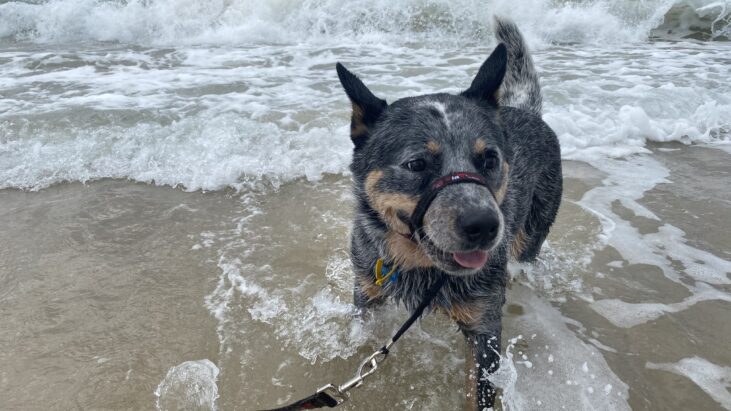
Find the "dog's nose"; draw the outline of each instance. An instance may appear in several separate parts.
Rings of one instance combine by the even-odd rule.
[[[458,225],[464,236],[469,242],[478,246],[484,246],[495,238],[498,233],[500,223],[498,218],[495,213],[489,210],[473,210],[461,214],[458,218]]]

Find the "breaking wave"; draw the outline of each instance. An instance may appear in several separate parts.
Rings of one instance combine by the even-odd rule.
[[[491,15],[497,14],[510,16],[519,22],[533,44],[548,42],[582,42],[595,43],[639,41],[658,36],[668,38],[729,39],[731,32],[731,0],[658,0],[636,1],[587,0],[573,1],[530,0],[518,2],[507,0],[408,0],[396,2],[389,0],[352,0],[345,9],[340,0],[207,0],[51,0],[47,1],[13,1],[0,4],[0,38],[18,41],[49,42],[104,41],[140,44],[185,44],[198,43],[229,44],[272,43],[353,39],[379,41],[398,41],[407,33],[408,39],[470,41],[490,38]]]

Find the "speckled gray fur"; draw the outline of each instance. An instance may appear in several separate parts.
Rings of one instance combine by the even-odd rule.
[[[525,246],[517,260],[530,261],[536,257],[558,210],[562,188],[560,151],[556,135],[541,118],[541,98],[538,78],[520,32],[511,21],[497,19],[495,34],[508,51],[498,48],[481,69],[471,87],[460,95],[436,94],[405,98],[388,105],[370,93],[361,82],[340,65],[338,71],[343,85],[352,101],[364,111],[362,130],[355,115],[353,122],[353,140],[356,145],[351,166],[354,191],[357,201],[351,245],[352,263],[357,280],[354,295],[356,304],[365,308],[389,298],[402,303],[411,310],[418,305],[430,285],[443,275],[448,275],[448,281],[434,301],[433,306],[448,309],[454,305],[479,304],[482,312],[477,320],[458,324],[476,361],[477,369],[472,370],[478,377],[496,371],[499,358],[502,308],[505,298],[506,274],[511,245],[521,229],[525,232]],[[483,174],[490,189],[474,184],[451,185],[438,194],[424,217],[424,236],[418,244],[427,249],[427,241],[439,250],[466,250],[468,246],[454,229],[456,215],[467,209],[490,210],[500,217],[500,232],[491,244],[484,245],[491,257],[483,268],[475,271],[451,267],[435,261],[437,267],[402,270],[398,281],[386,283],[380,290],[381,296],[369,299],[360,289],[360,281],[374,281],[374,264],[379,257],[391,262],[386,239],[389,227],[366,194],[365,179],[376,169],[383,173],[375,188],[381,193],[400,193],[419,198],[435,179],[452,172],[463,171]],[[502,167],[482,170],[474,150],[476,139],[483,139],[489,151],[494,153],[510,167],[506,176]],[[485,378],[478,378],[477,398],[470,398],[467,406],[481,408],[492,406],[495,389]],[[402,165],[416,158],[425,159],[427,166],[421,173],[408,170]],[[507,178],[507,190],[500,206],[493,194],[498,190]],[[429,141],[437,142],[440,150],[437,156],[424,148]]]

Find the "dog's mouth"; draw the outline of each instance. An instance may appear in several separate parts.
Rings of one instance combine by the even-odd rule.
[[[489,258],[489,254],[485,251],[481,250],[474,250],[476,251],[462,252],[453,252],[452,256],[455,262],[464,268],[469,269],[478,269],[483,267]]]
[[[426,234],[419,237],[418,242],[427,255],[437,267],[451,274],[460,275],[466,275],[471,274],[481,269],[486,265],[490,258],[489,250],[447,251],[440,249]]]

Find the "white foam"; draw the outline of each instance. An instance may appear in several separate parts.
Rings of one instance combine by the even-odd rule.
[[[510,320],[510,325],[523,332],[532,334],[531,338],[516,337],[511,340],[501,361],[501,367],[497,374],[488,378],[503,390],[502,404],[506,410],[523,410],[536,409],[539,404],[544,409],[559,409],[628,410],[628,387],[612,371],[598,350],[582,341],[567,326],[567,322],[573,322],[565,318],[555,309],[535,295],[532,291],[520,285],[514,285],[509,292],[509,298],[513,301],[519,301],[524,310],[523,314]],[[530,366],[515,367],[515,363],[525,365],[525,360],[516,362],[515,353],[519,345],[519,358],[530,358]],[[603,387],[611,387],[608,392]]]
[[[637,153],[646,153],[647,141],[659,142],[678,141],[686,144],[711,142],[728,139],[724,135],[731,127],[731,99],[728,93],[718,94],[690,86],[675,86],[669,76],[666,81],[653,75],[655,68],[625,69],[621,76],[612,75],[613,79],[594,72],[587,67],[582,68],[561,65],[560,69],[581,77],[581,81],[556,84],[544,81],[546,94],[564,96],[568,93],[573,95],[568,105],[552,104],[550,97],[546,99],[544,118],[560,138],[563,158],[590,161],[606,157],[623,157]],[[659,58],[665,65],[664,51],[657,50],[656,54],[649,59]],[[645,82],[638,76],[650,75]],[[621,89],[607,91],[603,89],[617,87]],[[622,70],[620,62],[615,69]],[[676,104],[680,98],[684,104]],[[684,64],[693,64],[690,60]]]
[[[590,303],[591,308],[604,317],[617,327],[624,328],[630,328],[656,319],[667,313],[676,313],[687,309],[702,301],[717,300],[731,302],[731,295],[708,287],[691,295],[680,302],[671,304],[653,303],[629,303],[616,299],[603,299]]]
[[[86,181],[102,178],[125,178],[163,185],[182,186],[189,190],[215,190],[230,186],[237,187],[246,181],[265,179],[275,184],[304,176],[313,180],[319,179],[323,173],[344,173],[347,169],[351,146],[345,127],[323,128],[317,127],[304,131],[288,131],[274,125],[247,119],[235,114],[210,115],[204,112],[166,125],[140,123],[128,128],[105,126],[88,129],[45,131],[44,141],[22,140],[0,142],[0,188],[14,187],[37,190],[62,181]]]
[[[62,181],[86,181],[105,177],[122,178],[195,189],[214,190],[264,178],[278,183],[304,177],[314,180],[327,173],[346,174],[352,146],[348,138],[348,103],[331,68],[335,60],[344,60],[388,101],[409,95],[443,91],[456,92],[468,85],[487,52],[483,47],[463,46],[457,55],[465,60],[453,66],[454,53],[437,48],[414,48],[386,42],[348,45],[342,48],[318,43],[263,45],[255,47],[201,47],[183,46],[172,49],[95,45],[78,52],[78,48],[43,51],[0,50],[0,91],[6,98],[0,99],[0,187],[40,189]],[[710,144],[727,141],[731,123],[731,86],[726,80],[728,61],[717,57],[731,50],[722,44],[637,44],[629,55],[625,47],[601,46],[552,47],[535,55],[545,94],[545,119],[561,139],[563,158],[589,161],[645,152],[648,141],[675,141]],[[704,77],[685,76],[688,71],[706,73]],[[372,54],[393,66],[373,62]]]
[[[722,284],[728,283],[728,278],[721,273],[731,272],[731,263],[721,259],[711,254],[688,245],[681,230],[667,224],[659,225],[657,233],[640,234],[639,230],[629,222],[616,215],[611,207],[616,201],[639,216],[660,221],[657,216],[638,202],[644,194],[658,184],[668,182],[669,172],[664,166],[650,156],[634,156],[623,160],[596,162],[591,164],[608,174],[602,185],[589,191],[584,195],[579,204],[599,216],[603,227],[602,240],[616,249],[631,264],[648,264],[660,267],[668,278],[678,282],[679,275],[672,266],[669,257],[680,260],[686,267],[685,273],[700,281]],[[698,268],[705,265],[707,269]],[[644,177],[638,179],[638,174]]]
[[[731,154],[731,141],[720,141],[716,142],[713,142],[709,144],[706,145],[706,147],[714,148],[725,152],[729,154]]]
[[[220,256],[218,264],[221,271],[216,288],[206,298],[206,305],[217,320],[222,353],[227,353],[231,346],[248,338],[257,338],[248,334],[250,327],[238,328],[242,321],[240,317],[231,318],[232,314],[241,315],[241,308],[250,315],[251,324],[264,324],[281,346],[291,349],[300,356],[313,363],[320,361],[328,362],[336,358],[349,358],[372,336],[365,328],[374,326],[355,317],[356,309],[350,301],[342,301],[341,295],[352,296],[352,279],[347,254],[332,255],[324,275],[332,282],[311,295],[303,295],[302,288],[271,289],[261,284],[261,280],[279,276],[270,265],[262,266],[251,264],[248,260],[254,250],[272,242],[265,229],[251,230],[250,224],[262,224],[256,220],[262,214],[257,205],[258,198],[250,193],[242,196],[244,211],[232,229],[218,234]],[[317,218],[331,218],[325,214],[321,214]]]
[[[505,0],[493,0],[486,3],[478,0],[409,0],[398,2],[383,0],[355,0],[350,2],[347,12],[342,11],[342,4],[335,0],[312,1],[304,5],[294,0],[278,0],[260,1],[254,5],[244,0],[223,1],[167,0],[145,1],[141,0],[100,2],[92,0],[52,0],[37,4],[14,1],[0,4],[0,37],[28,38],[40,42],[109,41],[149,44],[278,42],[310,40],[321,41],[336,38],[382,39],[386,36],[395,42],[405,34],[415,37],[462,39],[484,38],[490,32],[484,28],[493,13],[511,16],[521,20],[524,29],[534,41],[588,42],[599,43],[643,40],[673,7],[687,6],[695,20],[682,16],[669,23],[669,27],[689,34],[706,17],[705,29],[722,36],[729,28],[724,18],[728,13],[727,2],[707,0],[655,0],[642,2],[601,0],[564,3],[545,0],[530,0],[517,3]]]
[[[660,225],[658,216],[638,202],[643,195],[658,184],[668,182],[669,171],[656,160],[649,156],[642,155],[620,160],[594,161],[593,165],[607,174],[602,185],[586,192],[579,204],[599,217],[602,227],[601,241],[617,250],[629,264],[646,264],[658,267],[668,279],[685,287],[693,294],[682,301],[675,303],[650,302],[633,304],[616,299],[605,299],[597,301],[590,301],[591,307],[618,327],[632,327],[656,319],[665,314],[681,311],[703,301],[715,299],[725,301],[731,300],[727,293],[715,289],[708,284],[722,285],[730,284],[731,263],[706,251],[698,249],[688,244],[683,231],[666,223]],[[657,231],[643,234],[629,221],[616,214],[614,207],[618,203],[638,216],[659,222]],[[682,279],[692,279],[690,284]],[[676,268],[678,262],[683,269]]]
[[[179,409],[207,411],[216,410],[216,401],[218,397],[218,388],[216,383],[219,372],[218,367],[208,359],[194,361],[187,361],[170,368],[165,377],[157,387],[154,393],[157,398],[155,407],[159,410],[175,410]]]
[[[685,358],[676,363],[669,363],[659,364],[647,362],[646,367],[650,369],[668,371],[689,378],[705,392],[724,408],[731,409],[731,394],[728,389],[731,389],[731,367],[719,366],[699,357]]]

